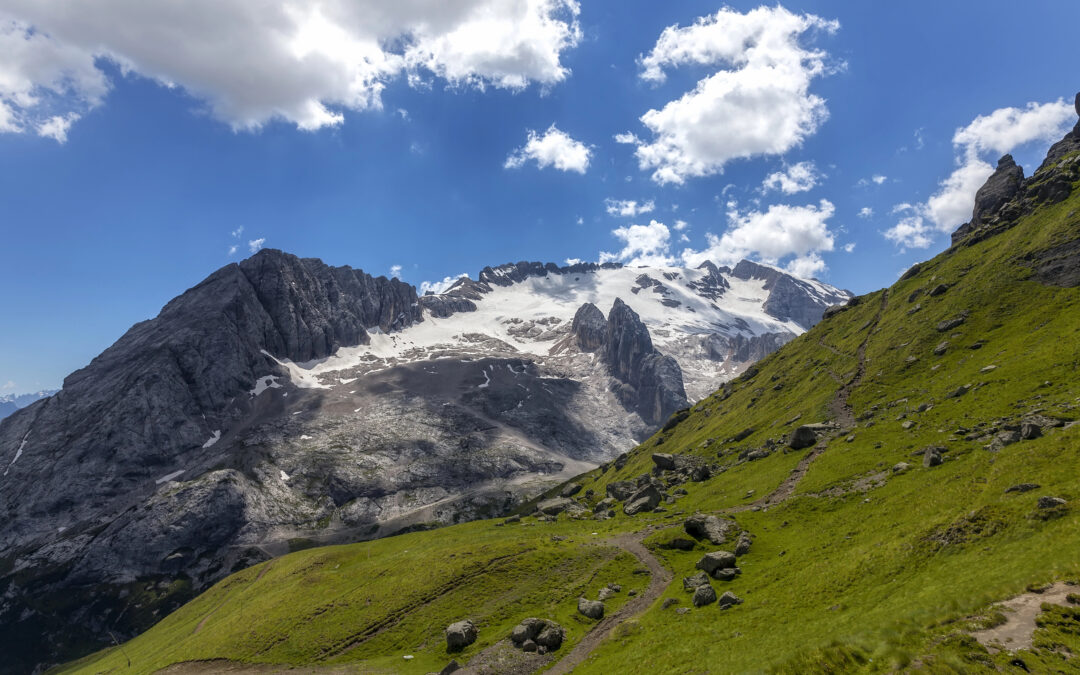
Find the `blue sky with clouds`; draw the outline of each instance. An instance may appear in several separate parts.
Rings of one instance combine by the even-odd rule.
[[[686,266],[750,256],[862,293],[891,283],[905,267],[940,251],[971,208],[971,198],[1001,154],[1011,151],[1030,174],[1048,146],[1074,123],[1072,96],[1080,86],[1075,47],[1080,5],[1053,0],[942,2],[809,2],[762,6],[756,3],[536,0],[463,0],[457,3],[286,0],[90,1],[0,0],[0,265],[7,283],[0,297],[0,393],[52,387],[182,290],[261,245],[401,278],[418,285],[508,261],[615,260]]]

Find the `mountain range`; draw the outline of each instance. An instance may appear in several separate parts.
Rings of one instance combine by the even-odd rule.
[[[309,546],[354,541],[508,513],[545,490],[626,452],[675,414],[817,323],[826,308],[846,302],[852,295],[815,280],[801,280],[773,267],[744,260],[732,268],[704,262],[698,269],[520,263],[484,268],[475,279],[462,278],[443,293],[421,295],[404,282],[267,249],[238,264],[228,265],[167,304],[156,318],[138,324],[84,368],[66,377],[61,390],[0,421],[0,446],[7,457],[0,480],[0,566],[5,650],[35,664],[76,655],[91,646],[139,631],[230,572]]]

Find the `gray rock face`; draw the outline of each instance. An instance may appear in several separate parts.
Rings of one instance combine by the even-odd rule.
[[[578,612],[590,619],[598,620],[604,617],[604,606],[603,602],[589,600],[585,598],[579,598],[577,607]]]
[[[683,586],[685,591],[692,591],[700,586],[709,584],[710,576],[703,571],[689,577],[685,577],[683,580]]]
[[[824,297],[812,284],[793,277],[773,268],[746,260],[741,260],[732,271],[733,276],[740,279],[762,279],[766,281],[765,288],[770,294],[763,308],[768,314],[783,320],[791,320],[808,329],[821,320],[826,309],[833,305],[850,297],[851,293],[834,294]]]
[[[477,630],[475,624],[470,620],[463,620],[449,625],[445,630],[445,635],[447,646],[447,651],[459,651],[472,644],[477,639]]]
[[[726,609],[742,603],[744,601],[729,591],[723,594],[718,601],[718,606],[722,609]]]
[[[1068,502],[1065,499],[1052,496],[1043,496],[1038,499],[1037,506],[1040,509],[1050,509],[1063,506]]]
[[[718,570],[736,567],[736,557],[734,553],[723,551],[716,551],[705,554],[695,566],[709,575],[713,575]]]
[[[625,514],[631,516],[643,511],[651,511],[657,507],[662,497],[659,491],[653,485],[649,485],[634,494],[627,500],[623,510]]]
[[[560,625],[550,620],[533,618],[527,618],[514,628],[510,637],[512,643],[526,651],[536,651],[538,646],[542,646],[548,651],[558,650],[565,638],[565,631]]]
[[[576,338],[578,346],[582,351],[593,352],[604,346],[606,340],[607,322],[601,310],[591,303],[585,303],[577,310],[572,323],[571,330]]]
[[[620,299],[616,299],[607,320],[603,357],[615,377],[623,383],[615,392],[624,405],[636,411],[647,422],[658,424],[664,421],[672,413],[687,406],[681,368],[673,358],[661,354],[654,348],[647,328],[634,311]]]
[[[1021,188],[1024,178],[1023,170],[1015,162],[1011,155],[1006,154],[999,161],[995,171],[981,188],[977,191],[971,223],[977,226],[997,213],[1001,206],[1013,198]]]
[[[653,453],[651,458],[658,470],[676,470],[676,462],[673,455],[666,453]]]

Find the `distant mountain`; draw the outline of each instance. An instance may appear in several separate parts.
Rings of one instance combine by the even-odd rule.
[[[464,279],[443,294],[419,296],[411,285],[266,249],[241,263],[226,266],[166,305],[157,318],[137,324],[89,365],[67,377],[61,391],[0,421],[0,503],[0,560],[13,564],[19,579],[0,600],[0,623],[28,653],[71,655],[75,645],[141,629],[156,611],[165,611],[229,572],[305,545],[353,541],[506,512],[550,486],[608,460],[647,437],[673,414],[805,330],[831,305],[848,300],[849,293],[745,260],[731,269],[706,263],[697,269],[518,263],[483,269],[476,280]],[[169,588],[138,612],[124,611],[133,587],[162,583]]]
[[[25,407],[38,400],[51,396],[59,390],[43,390],[38,392],[21,394],[12,394],[0,395],[0,420],[13,413],[17,410]]]

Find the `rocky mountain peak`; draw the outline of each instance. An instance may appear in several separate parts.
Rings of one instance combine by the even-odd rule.
[[[592,303],[585,303],[576,312],[571,325],[571,331],[575,337],[579,348],[583,351],[594,352],[604,345],[607,331],[607,322],[601,310]]]

